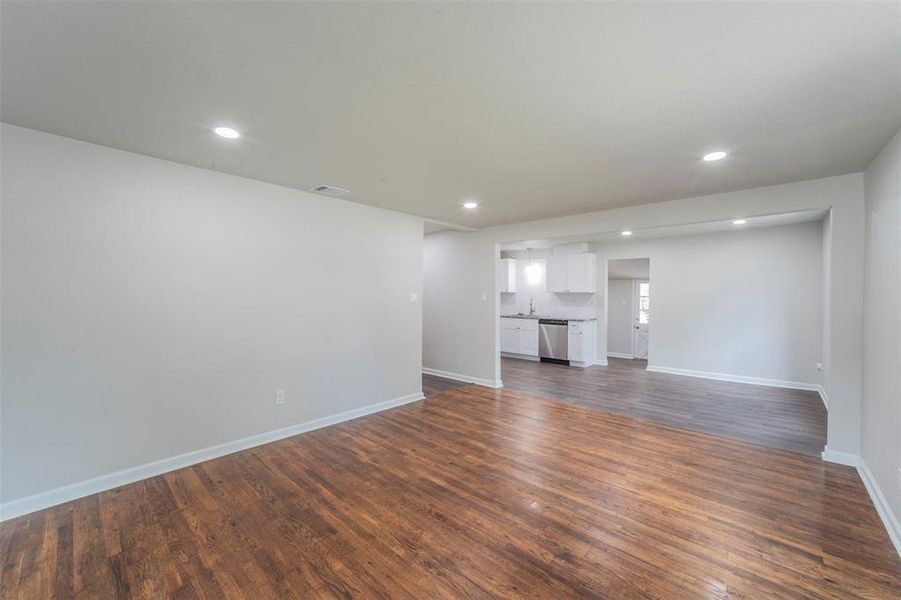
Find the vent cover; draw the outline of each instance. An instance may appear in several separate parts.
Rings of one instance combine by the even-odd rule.
[[[336,197],[344,195],[349,193],[349,190],[344,189],[333,186],[322,184],[324,185],[317,185],[310,189],[310,191],[324,195]]]

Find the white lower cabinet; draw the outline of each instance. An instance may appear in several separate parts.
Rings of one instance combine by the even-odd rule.
[[[538,357],[538,321],[535,319],[501,318],[501,352],[534,357]]]
[[[568,332],[568,358],[570,361],[581,362],[584,360],[584,333],[581,325],[570,324]]]
[[[539,324],[537,319],[501,318],[501,352],[508,355],[515,355],[523,357],[538,358],[539,334]],[[568,358],[572,366],[585,367],[594,365],[596,357],[596,339],[597,321],[573,321],[568,324]]]
[[[581,321],[579,322],[570,322],[568,328],[568,357],[570,365],[582,367],[592,366],[595,362],[596,352],[596,339],[597,321]]]
[[[520,344],[521,354],[538,357],[539,353],[539,339],[538,324],[537,320],[529,320],[527,326],[523,326],[520,330]]]
[[[514,327],[505,327],[505,319],[502,319],[501,334],[501,352],[516,353],[519,347],[518,336],[518,330]]]

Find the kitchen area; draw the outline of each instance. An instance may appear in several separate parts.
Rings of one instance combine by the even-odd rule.
[[[500,295],[500,349],[502,358],[546,362],[584,368],[597,364],[597,256],[588,250],[588,244],[571,244],[547,249],[502,250],[497,272]]]

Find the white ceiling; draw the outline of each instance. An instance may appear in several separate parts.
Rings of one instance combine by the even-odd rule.
[[[636,258],[634,259],[625,259],[609,260],[607,264],[608,268],[608,279],[649,279],[649,258]]]
[[[730,3],[470,3],[2,2],[2,89],[0,118],[7,122],[184,163],[303,189],[324,183],[350,189],[352,200],[475,227],[861,171],[901,123],[901,3]],[[231,125],[245,133],[237,142],[216,138],[209,130],[219,124]],[[732,157],[718,163],[701,163],[699,156],[712,149],[727,149]],[[482,207],[467,214],[460,206],[464,198],[478,198]]]

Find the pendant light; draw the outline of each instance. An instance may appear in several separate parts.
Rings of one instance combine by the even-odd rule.
[[[532,263],[531,248],[528,248],[528,264],[525,270],[526,277],[529,284],[536,285],[540,283],[541,279],[541,269],[540,265]]]

